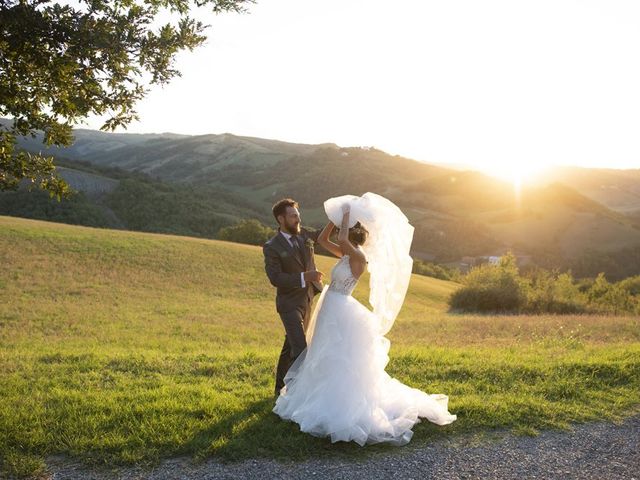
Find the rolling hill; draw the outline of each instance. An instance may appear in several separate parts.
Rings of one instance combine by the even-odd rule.
[[[98,206],[114,221],[107,226],[213,237],[219,228],[243,218],[256,218],[267,224],[273,223],[270,213],[271,203],[283,196],[292,196],[300,202],[304,222],[319,228],[325,220],[322,208],[323,199],[347,193],[356,194],[372,191],[385,195],[400,206],[416,228],[412,252],[414,257],[444,262],[456,261],[464,256],[499,255],[510,249],[519,254],[568,262],[590,255],[628,257],[628,249],[640,249],[640,170],[583,169],[564,167],[548,172],[544,180],[525,187],[518,196],[510,184],[478,172],[432,165],[384,152],[372,147],[340,147],[334,144],[307,145],[228,134],[191,136],[168,134],[117,134],[80,129],[75,131],[76,144],[66,149],[45,149],[46,153],[56,154],[65,168],[61,173],[74,187],[86,192],[88,202]],[[21,147],[33,151],[41,150],[43,145],[36,139],[21,139]],[[0,214],[20,214],[2,207],[4,200],[0,194]]]
[[[572,187],[584,195],[615,211],[635,216],[640,215],[640,168],[625,170],[600,168],[594,169],[575,167],[557,167],[541,176],[540,182],[544,183],[555,182],[560,182]]]

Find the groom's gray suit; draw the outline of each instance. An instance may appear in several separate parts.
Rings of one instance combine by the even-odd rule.
[[[306,347],[305,333],[310,319],[311,305],[314,296],[322,290],[322,283],[313,281],[306,282],[302,288],[303,279],[300,277],[303,272],[316,270],[313,247],[317,241],[320,231],[310,231],[302,228],[300,234],[290,238],[298,248],[294,248],[280,231],[263,245],[263,249],[265,264],[265,270],[271,284],[277,288],[276,301],[276,308],[281,318],[286,332],[284,342],[277,366],[275,391],[276,395],[284,385],[284,376],[293,362]]]

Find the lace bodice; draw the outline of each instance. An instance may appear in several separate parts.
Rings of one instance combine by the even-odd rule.
[[[335,292],[345,295],[351,295],[356,286],[358,279],[355,278],[352,273],[349,261],[349,255],[343,255],[333,268],[331,272],[331,282],[328,289]]]

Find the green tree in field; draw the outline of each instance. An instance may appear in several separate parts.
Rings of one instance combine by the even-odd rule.
[[[255,245],[262,245],[274,235],[275,235],[275,230],[262,224],[258,220],[252,219],[243,220],[235,225],[220,229],[218,236],[219,239],[233,242],[250,244]]]
[[[207,40],[203,30],[208,26],[193,19],[190,13],[191,6],[208,7],[215,13],[226,11],[245,12],[243,5],[255,0],[79,0],[73,4],[54,0],[0,0],[0,116],[13,117],[12,127],[0,126],[0,190],[17,189],[22,179],[27,179],[50,194],[58,198],[70,196],[72,192],[67,183],[57,175],[52,158],[16,150],[16,138],[43,131],[45,145],[69,146],[73,143],[72,127],[91,114],[108,116],[100,130],[112,130],[138,119],[134,104],[146,95],[145,83],[164,84],[181,73],[172,67],[177,53],[185,49],[192,50]],[[157,26],[152,25],[166,19],[167,23]]]

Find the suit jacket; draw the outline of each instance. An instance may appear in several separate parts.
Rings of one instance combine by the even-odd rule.
[[[305,282],[306,286],[302,289],[301,273],[307,271],[316,269],[313,248],[317,242],[320,231],[311,231],[301,228],[301,232],[298,236],[298,240],[301,254],[296,254],[293,248],[280,231],[263,245],[263,250],[265,265],[265,270],[271,284],[277,288],[276,301],[276,308],[279,313],[289,312],[306,305],[307,299],[312,300],[314,296],[322,290],[322,284],[318,282]]]

